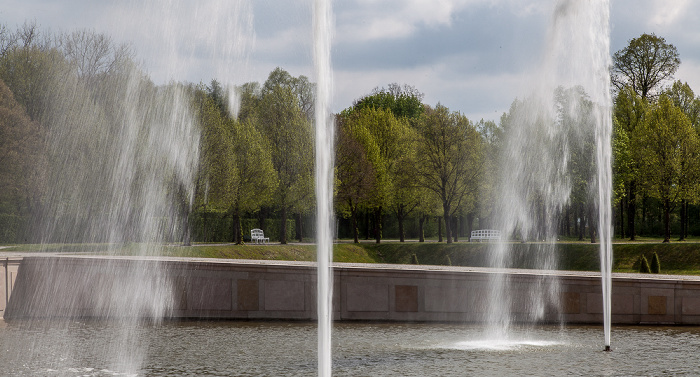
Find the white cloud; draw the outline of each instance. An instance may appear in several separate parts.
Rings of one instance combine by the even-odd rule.
[[[371,92],[372,88],[386,86],[393,82],[412,85],[425,94],[424,102],[432,106],[439,102],[455,111],[460,111],[471,120],[476,121],[481,119],[498,121],[502,113],[507,110],[514,99],[525,95],[531,78],[527,72],[513,73],[484,74],[477,72],[471,72],[464,68],[460,57],[454,57],[432,64],[418,67],[351,71],[353,70],[335,71],[334,76],[335,99],[333,111],[339,111],[352,105],[353,101]]]
[[[353,41],[363,42],[381,39],[388,39],[405,38],[411,36],[423,27],[450,26],[454,13],[470,5],[485,2],[483,0],[359,0],[352,5],[344,4],[338,7],[343,10],[336,15],[337,33],[340,42]]]
[[[426,102],[432,105],[439,101],[477,121],[481,117],[496,120],[508,107],[514,98],[526,94],[525,73],[537,62],[553,0],[344,0],[333,3],[336,28],[333,44],[338,61],[332,62],[336,68],[334,111],[350,106],[353,100],[374,88],[396,82],[414,85],[426,94]],[[27,20],[36,20],[41,27],[55,32],[89,28],[108,33],[117,41],[131,41],[137,49],[137,59],[143,62],[155,82],[162,83],[168,80],[207,81],[214,78],[225,82],[228,74],[237,83],[253,80],[263,82],[271,70],[278,65],[296,76],[302,74],[312,77],[313,69],[311,54],[311,6],[309,0],[290,0],[283,2],[248,0],[159,0],[146,2],[114,0],[107,1],[67,0],[9,0],[8,6],[0,8],[0,21],[11,29]],[[644,33],[655,33],[678,47],[683,62],[675,77],[687,82],[700,95],[700,1],[682,0],[612,0],[611,5],[613,30],[612,52],[624,47],[628,40]],[[232,9],[246,3],[253,8],[254,31],[239,32],[249,20],[245,17],[231,24],[232,15],[244,13]]]
[[[686,16],[686,10],[690,4],[690,0],[675,0],[671,1],[665,0],[654,0],[651,5],[652,9],[648,14],[650,14],[649,24],[657,26],[669,26],[676,22],[680,18]]]
[[[687,82],[688,84],[694,92],[696,96],[700,96],[700,60],[684,59],[678,70],[674,76],[676,80],[679,80],[683,82]]]

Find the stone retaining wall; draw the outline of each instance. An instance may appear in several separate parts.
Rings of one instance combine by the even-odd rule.
[[[3,315],[11,294],[17,274],[19,266],[23,258],[2,258],[0,261],[0,315]]]
[[[313,263],[159,258],[62,257],[27,257],[8,281],[16,278],[4,318],[51,317],[107,317],[124,316],[188,318],[310,320],[316,319],[316,269]],[[502,278],[508,288],[510,298],[504,298],[516,320],[597,324],[602,322],[602,298],[599,274],[586,273],[513,270],[499,272],[494,270],[454,267],[354,264],[336,264],[334,268],[334,320],[483,322],[490,314],[488,302],[492,296],[493,279]],[[617,324],[661,324],[700,325],[700,281],[698,277],[615,274],[613,280],[613,322]],[[535,290],[545,292],[544,298],[534,304],[528,299]]]

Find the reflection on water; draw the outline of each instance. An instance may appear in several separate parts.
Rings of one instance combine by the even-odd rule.
[[[602,327],[543,327],[514,330],[508,339],[497,342],[484,338],[483,328],[474,325],[432,324],[339,323],[333,327],[333,375],[338,376],[437,376],[492,375],[496,376],[555,375],[700,375],[700,364],[696,356],[700,348],[700,328],[633,327],[615,328],[613,332],[613,353],[602,352]],[[0,375],[27,376],[316,376],[316,325],[312,323],[266,322],[177,322],[130,324],[112,322],[0,321]],[[113,344],[122,326],[136,326],[141,346],[136,351],[141,366],[135,371],[114,356]]]

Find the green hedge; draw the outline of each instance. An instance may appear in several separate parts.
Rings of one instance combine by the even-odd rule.
[[[199,212],[194,215],[193,228],[194,241],[199,242],[231,242],[233,239],[232,218],[224,213],[214,212]],[[260,228],[264,231],[265,237],[269,237],[271,241],[280,241],[281,220],[269,218],[264,220],[264,225]],[[259,220],[251,218],[243,218],[241,221],[241,227],[244,240],[250,239],[250,229],[259,228]],[[296,237],[295,220],[287,219],[287,241],[293,241]]]
[[[28,219],[26,217],[10,214],[0,214],[0,243],[19,243],[23,242],[24,232]]]

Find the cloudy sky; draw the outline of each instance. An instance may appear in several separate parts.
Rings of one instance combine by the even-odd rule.
[[[332,58],[334,73],[333,112],[351,106],[353,100],[380,86],[394,82],[412,85],[425,94],[424,101],[433,105],[439,102],[474,119],[497,120],[515,98],[526,96],[542,56],[555,0],[338,0],[333,3],[335,24]],[[209,83],[214,77],[222,82],[264,81],[271,70],[278,66],[295,75],[313,76],[311,0],[122,0],[100,1],[76,0],[4,0],[0,12],[0,23],[13,29],[26,21],[34,21],[43,29],[59,32],[87,29],[108,34],[116,41],[131,43],[143,67],[157,83],[171,80]],[[682,62],[676,78],[686,82],[700,95],[700,0],[610,0],[611,53],[625,47],[630,39],[645,33],[654,33],[678,47]]]

